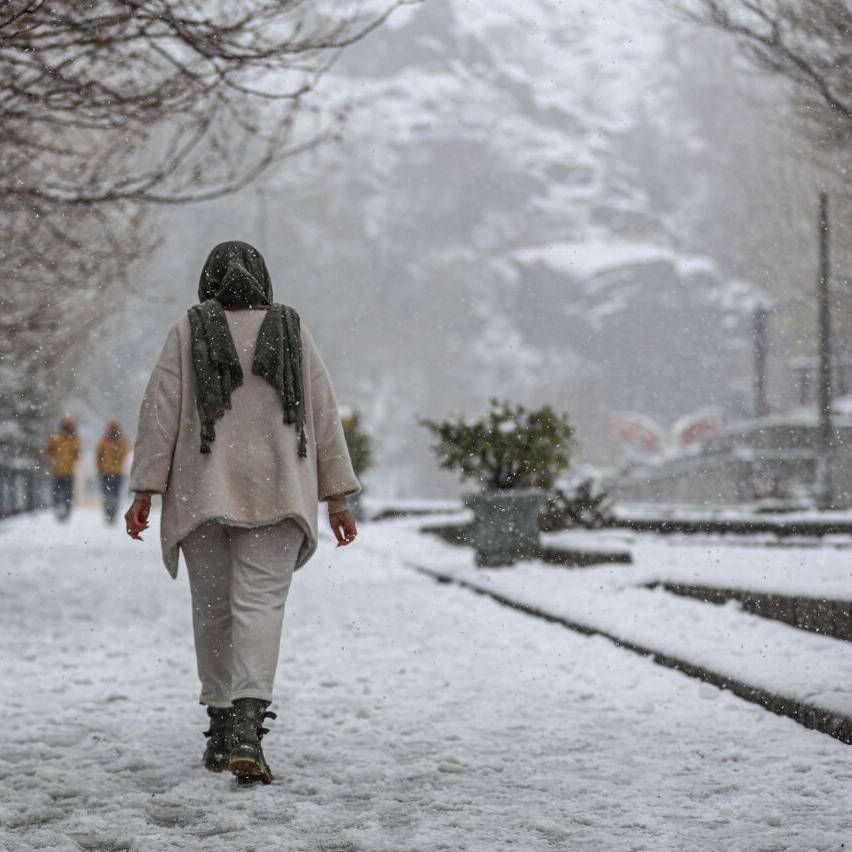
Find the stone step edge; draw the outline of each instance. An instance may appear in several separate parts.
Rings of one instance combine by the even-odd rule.
[[[721,605],[733,600],[740,603],[744,611],[764,618],[781,622],[805,631],[844,641],[852,641],[852,601],[827,598],[816,598],[778,593],[756,592],[751,590],[665,581],[655,581],[644,585],[648,588],[661,588],[670,593],[703,601],[712,604]]]
[[[631,518],[617,516],[607,521],[603,528],[610,529],[626,529],[636,532],[649,532],[663,534],[723,534],[738,535],[773,534],[779,537],[819,537],[835,535],[852,535],[852,521],[838,520],[761,520],[750,518],[741,519]]]
[[[463,507],[460,506],[457,510],[453,510],[446,508],[386,508],[381,510],[368,518],[371,522],[377,522],[407,518],[426,518],[430,516],[435,516],[446,515],[456,513],[461,511]]]
[[[405,562],[408,567],[441,583],[452,584],[489,598],[503,605],[548,622],[558,624],[583,635],[603,637],[619,647],[650,659],[658,665],[679,671],[689,676],[728,691],[777,715],[786,717],[805,727],[830,736],[852,746],[852,716],[831,711],[736,679],[704,667],[622,638],[608,631],[582,624],[535,606],[517,601],[499,592],[444,572],[411,562]]]

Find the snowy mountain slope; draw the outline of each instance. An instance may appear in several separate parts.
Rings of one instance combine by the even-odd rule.
[[[738,404],[729,378],[744,370],[740,334],[750,298],[721,305],[729,276],[681,239],[680,210],[690,199],[690,175],[677,172],[701,145],[676,96],[677,71],[668,60],[677,29],[654,2],[476,2],[472,0],[430,0],[344,59],[346,90],[358,93],[345,143],[348,166],[335,166],[335,192],[357,204],[365,238],[373,244],[364,274],[374,281],[385,315],[404,324],[423,319],[416,339],[406,336],[413,370],[433,356],[438,332],[441,349],[477,376],[462,379],[460,390],[419,388],[429,407],[469,404],[494,392],[553,401],[573,409],[597,393],[593,411],[580,412],[582,434],[597,434],[610,408],[635,408],[670,419],[708,401]],[[678,190],[662,192],[672,180]]]

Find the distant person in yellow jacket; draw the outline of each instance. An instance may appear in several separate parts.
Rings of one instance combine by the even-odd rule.
[[[73,488],[75,467],[80,455],[80,442],[76,429],[76,422],[70,414],[61,419],[58,431],[50,436],[45,454],[53,479],[52,497],[57,520],[64,521],[69,518],[73,501]]]
[[[100,478],[104,509],[107,521],[112,524],[117,517],[118,502],[124,476],[124,464],[129,452],[128,442],[122,431],[121,424],[116,420],[112,420],[107,423],[105,431],[98,444],[96,451],[96,463]]]

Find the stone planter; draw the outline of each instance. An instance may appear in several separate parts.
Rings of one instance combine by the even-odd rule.
[[[545,498],[544,492],[532,489],[477,493],[466,496],[463,503],[474,512],[474,522],[470,532],[471,542],[476,549],[477,565],[481,567],[495,567],[511,565],[520,559],[534,557],[541,552],[538,520]]]

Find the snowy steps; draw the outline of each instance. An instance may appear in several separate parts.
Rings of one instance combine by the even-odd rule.
[[[724,606],[674,594],[662,587],[603,588],[593,583],[574,583],[560,588],[559,570],[529,565],[519,570],[483,571],[468,567],[457,559],[440,560],[429,565],[408,563],[410,567],[442,583],[449,583],[488,597],[505,606],[589,636],[601,636],[627,650],[650,658],[656,663],[731,692],[747,701],[852,745],[852,657],[847,642],[810,632],[741,610],[740,599],[727,598]]]
[[[670,582],[656,582],[648,584],[648,588],[662,588],[671,593],[704,601],[708,603],[721,604],[736,601],[745,612],[786,623],[800,629],[845,641],[852,641],[852,601],[789,595],[724,587]]]

